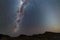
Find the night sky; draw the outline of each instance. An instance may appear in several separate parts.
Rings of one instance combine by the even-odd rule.
[[[0,0],[0,33],[3,34],[7,34],[12,36],[16,36],[21,34],[25,34],[30,35],[30,34],[34,34],[38,33],[36,34],[40,33],[44,33],[46,31],[59,32],[60,32],[60,0],[29,0],[27,5],[25,9],[24,10],[24,15],[21,23],[19,29],[18,27],[18,31],[14,33],[14,30],[15,26],[13,26],[13,24],[16,19],[17,11],[19,2],[18,1],[20,0]]]

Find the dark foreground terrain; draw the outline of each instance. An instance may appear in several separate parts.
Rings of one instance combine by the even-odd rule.
[[[4,35],[0,34],[0,40],[60,40],[60,33],[47,32],[43,33],[45,34],[37,34],[30,36],[25,35],[21,35],[17,37],[11,37],[7,35]]]

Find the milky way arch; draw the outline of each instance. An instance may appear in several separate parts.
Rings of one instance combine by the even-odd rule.
[[[17,13],[16,19],[14,23],[14,27],[15,26],[12,31],[13,33],[17,33],[18,32],[20,28],[20,24],[22,23],[22,20],[24,16],[24,9],[26,6],[28,0],[19,0],[19,3]]]

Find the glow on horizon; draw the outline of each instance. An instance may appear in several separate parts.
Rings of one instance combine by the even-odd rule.
[[[59,25],[60,27],[59,23],[60,25],[58,15],[55,14],[57,14],[57,10],[56,12],[52,7],[48,7],[50,8],[46,8],[48,9],[46,13],[46,22],[45,22],[48,26],[45,28],[49,31],[56,32],[60,32],[60,28]]]

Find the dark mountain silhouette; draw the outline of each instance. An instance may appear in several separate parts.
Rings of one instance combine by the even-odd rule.
[[[16,37],[11,37],[7,35],[0,34],[0,40],[60,40],[60,33],[48,32],[43,33],[45,34],[35,34],[31,36],[26,35],[22,34],[20,36]]]

